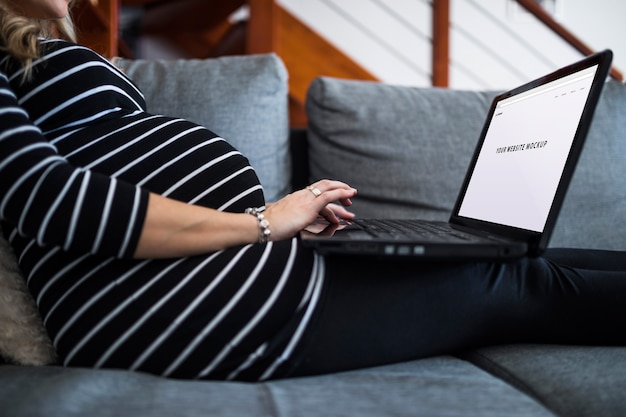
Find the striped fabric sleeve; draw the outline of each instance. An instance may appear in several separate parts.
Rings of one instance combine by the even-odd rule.
[[[148,193],[140,188],[85,169],[73,166],[57,152],[56,148],[44,138],[40,130],[30,120],[27,113],[20,107],[4,73],[0,72],[0,218],[15,227],[21,235],[32,237],[41,245],[57,246],[69,251],[76,251],[123,258],[132,256],[136,248],[147,208]]]

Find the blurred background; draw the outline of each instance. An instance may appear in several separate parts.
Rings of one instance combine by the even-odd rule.
[[[284,60],[290,75],[290,100],[292,107],[292,125],[307,123],[302,108],[309,83],[316,76],[325,75],[414,86],[435,86],[460,89],[501,90],[521,84],[576,60],[594,51],[609,48],[615,53],[613,77],[623,80],[621,68],[626,68],[626,0],[435,0],[84,0],[74,12],[80,31],[81,41],[109,56],[122,56],[139,59],[197,59],[242,54],[274,52]]]

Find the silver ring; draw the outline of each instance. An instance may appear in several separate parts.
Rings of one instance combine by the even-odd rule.
[[[319,189],[310,185],[305,188],[310,191],[316,198],[320,196],[322,193]]]

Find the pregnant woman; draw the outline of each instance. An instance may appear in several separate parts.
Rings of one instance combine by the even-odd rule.
[[[626,257],[624,253],[581,250],[549,250],[544,258],[524,259],[510,263],[469,262],[398,263],[346,257],[325,257],[301,246],[296,234],[321,214],[331,222],[354,217],[347,209],[358,192],[345,183],[323,179],[272,204],[265,201],[259,180],[247,159],[218,135],[189,121],[146,113],[143,95],[126,76],[98,54],[75,43],[67,0],[0,0],[0,220],[6,237],[13,246],[30,290],[64,366],[109,367],[143,371],[170,377],[247,380],[251,381],[338,371],[451,352],[483,344],[522,341],[572,343],[624,343],[626,335],[610,330],[626,325]]]

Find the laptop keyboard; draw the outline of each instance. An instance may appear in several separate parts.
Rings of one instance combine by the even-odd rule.
[[[440,223],[424,222],[417,220],[376,220],[370,219],[366,220],[356,219],[351,222],[374,237],[391,237],[397,239],[409,239],[417,237],[421,239],[465,241],[472,240],[476,240],[476,236],[468,234],[453,228],[445,223]]]

